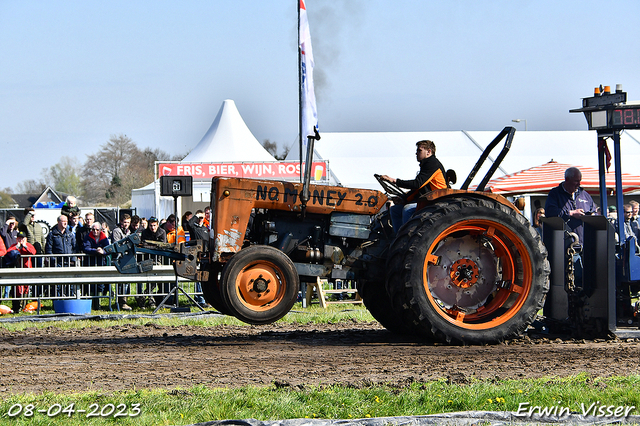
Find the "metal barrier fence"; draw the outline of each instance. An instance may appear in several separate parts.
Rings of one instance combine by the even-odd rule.
[[[113,265],[97,266],[87,266],[96,263],[94,257],[85,254],[55,255],[42,255],[22,256],[16,267],[0,268],[0,304],[5,304],[9,301],[13,307],[22,306],[28,301],[35,300],[40,308],[42,300],[79,299],[93,299],[94,308],[98,304],[100,309],[120,309],[119,300],[124,300],[127,304],[127,299],[133,297],[139,307],[151,297],[158,303],[178,285],[187,294],[199,303],[205,304],[199,284],[176,276],[172,265],[161,263],[166,262],[165,258],[157,258],[152,255],[141,254],[139,260],[150,257],[155,263],[152,271],[139,274],[120,274]],[[24,267],[27,258],[31,258],[32,268]],[[104,300],[108,301],[104,307]]]

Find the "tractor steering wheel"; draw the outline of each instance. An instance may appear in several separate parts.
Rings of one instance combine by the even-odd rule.
[[[378,182],[382,187],[385,191],[387,193],[391,195],[396,196],[403,197],[407,193],[394,183],[382,179],[381,175],[375,174],[374,176]]]

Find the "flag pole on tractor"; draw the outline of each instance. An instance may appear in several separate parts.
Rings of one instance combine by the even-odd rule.
[[[299,77],[299,115],[300,139],[299,144],[300,148],[301,174],[302,172],[303,154],[306,150],[306,155],[304,158],[304,170],[303,191],[301,198],[303,213],[304,214],[308,200],[310,199],[310,193],[309,188],[313,158],[314,141],[319,139],[316,104],[313,81],[313,71],[314,63],[311,45],[311,40],[306,8],[304,0],[296,0],[298,3],[298,37]]]

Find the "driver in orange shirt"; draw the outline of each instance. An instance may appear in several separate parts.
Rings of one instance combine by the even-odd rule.
[[[390,209],[390,215],[393,228],[396,233],[403,224],[412,216],[416,209],[416,200],[422,195],[436,189],[447,189],[446,174],[445,169],[439,160],[435,157],[436,147],[433,141],[427,140],[423,140],[416,143],[416,158],[420,165],[420,169],[416,177],[410,180],[405,180],[393,178],[386,175],[381,176],[382,179],[396,185],[401,188],[405,188],[411,190],[403,197],[393,197],[394,204]]]

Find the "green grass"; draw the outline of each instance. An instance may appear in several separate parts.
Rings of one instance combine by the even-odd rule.
[[[46,425],[83,424],[98,425],[115,423],[113,416],[88,418],[86,413],[76,413],[70,418],[64,414],[52,417],[34,411],[40,409],[57,411],[74,404],[75,409],[88,409],[93,403],[107,414],[112,406],[124,405],[124,413],[133,412],[133,404],[139,404],[140,414],[135,417],[118,417],[116,423],[124,425],[177,425],[225,419],[248,419],[269,420],[303,418],[348,419],[375,417],[424,415],[469,410],[517,412],[521,403],[551,407],[568,407],[573,413],[582,413],[581,403],[587,406],[599,401],[603,404],[621,406],[636,406],[629,414],[639,416],[640,394],[637,390],[640,385],[640,376],[608,378],[593,378],[583,374],[574,377],[527,380],[509,380],[497,382],[474,380],[467,384],[448,384],[445,379],[423,383],[413,383],[403,388],[380,385],[356,389],[339,386],[296,388],[271,386],[263,387],[245,387],[237,389],[215,389],[199,386],[188,389],[128,391],[106,394],[96,392],[68,395],[46,394],[13,395],[0,403],[0,422],[14,424]],[[25,416],[24,411],[28,404],[35,406],[32,417]],[[19,403],[22,407],[23,413],[12,418],[7,413],[19,413]]]
[[[188,316],[171,315],[161,315],[156,318],[133,318],[86,320],[34,322],[27,321],[12,323],[0,323],[0,327],[10,331],[20,331],[30,327],[45,328],[53,326],[63,329],[82,329],[88,327],[109,327],[118,325],[131,324],[143,325],[152,322],[159,325],[175,326],[182,325],[203,326],[203,327],[223,325],[249,326],[233,317],[214,315]],[[362,305],[330,304],[326,310],[315,304],[303,309],[301,304],[297,303],[289,313],[278,322],[304,324],[313,323],[317,324],[324,323],[333,323],[341,321],[351,321],[366,322],[375,321],[367,309]],[[5,315],[0,318],[26,317],[34,314],[21,313]],[[124,314],[126,312],[91,311],[96,315]],[[151,314],[152,310],[134,309],[129,314]],[[52,314],[53,310],[46,303],[40,314]],[[170,309],[162,309],[157,314],[168,314]],[[192,308],[192,312],[199,312],[198,308]]]

